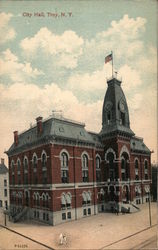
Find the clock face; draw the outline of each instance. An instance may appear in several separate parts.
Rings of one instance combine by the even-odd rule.
[[[125,106],[124,102],[121,101],[119,104],[120,109],[123,113],[125,110]]]

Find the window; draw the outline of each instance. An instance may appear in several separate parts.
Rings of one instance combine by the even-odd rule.
[[[120,113],[120,121],[121,125],[125,125],[125,113],[121,112]]]
[[[4,189],[4,196],[7,197],[7,189]]]
[[[88,182],[89,181],[88,174],[88,156],[85,154],[83,154],[82,159],[82,178],[83,182]]]
[[[4,183],[5,188],[7,185],[7,180],[5,178]]]
[[[85,209],[83,209],[83,215],[86,216],[87,214],[87,210]]]
[[[129,158],[127,153],[125,152],[124,152],[121,157],[121,167],[122,181],[127,181],[128,179],[129,177],[130,179],[130,174],[129,170],[130,172],[129,167]]]
[[[47,158],[46,153],[43,153],[42,156],[42,169],[45,169],[46,167]]]
[[[62,183],[68,183],[69,181],[69,179],[68,176],[69,178],[68,173],[68,156],[64,151],[61,155],[61,177]]]
[[[42,157],[42,182],[43,184],[47,184],[47,156],[45,152],[43,152],[42,155],[41,159]]]
[[[115,171],[114,156],[113,152],[109,152],[107,155],[107,159],[109,168],[109,178],[112,182],[113,181],[116,179],[117,175],[116,171]]]
[[[21,168],[21,163],[19,159],[18,158],[17,165],[17,171],[20,172]]]
[[[71,193],[66,193],[68,194],[63,193],[61,197],[61,209],[64,210],[72,208],[71,207],[71,200],[72,198]]]
[[[24,166],[24,184],[28,184],[28,159],[26,156],[24,159],[24,164],[23,162]]]
[[[111,111],[108,111],[107,114],[107,118],[108,124],[110,124],[111,118]]]
[[[11,167],[12,175],[14,173],[15,169],[14,159],[13,161],[12,159],[11,163]]]
[[[101,181],[101,175],[100,162],[100,158],[98,157],[96,157],[96,181],[99,182]]]
[[[37,169],[37,157],[38,156],[34,155],[32,160],[33,170],[34,171],[38,170]]]
[[[70,219],[71,219],[71,212],[68,212],[67,214],[67,218]]]
[[[135,180],[139,180],[139,169],[138,164],[139,166],[138,161],[138,159],[136,159],[135,162]]]
[[[91,202],[91,193],[89,190],[88,192],[84,191],[82,194],[82,205],[85,206],[89,206]]]
[[[148,161],[146,159],[144,162],[144,168],[145,180],[148,180]]]
[[[66,220],[66,213],[62,213],[62,220]]]
[[[91,210],[92,209],[88,208],[88,214],[91,215]]]
[[[0,202],[0,207],[2,207],[3,203],[1,199]]]

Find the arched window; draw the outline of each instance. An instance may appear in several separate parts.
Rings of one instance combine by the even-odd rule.
[[[11,162],[11,182],[13,186],[15,183],[15,164],[13,159]]]
[[[28,159],[25,155],[23,163],[24,167],[24,184],[28,184]]]
[[[34,155],[32,160],[33,170],[37,169],[37,155]]]
[[[91,193],[89,190],[87,193],[85,190],[82,194],[82,205],[85,206],[90,205],[91,201]]]
[[[88,182],[89,181],[88,176],[88,156],[85,154],[83,154],[82,157],[82,176],[83,182]]]
[[[68,156],[66,152],[62,152],[61,157],[61,177],[62,183],[67,183],[69,182],[69,178],[67,177],[69,177],[68,172]]]
[[[11,162],[11,169],[12,175],[14,173],[15,169],[15,164],[13,159]]]
[[[138,159],[135,159],[135,180],[139,180],[139,168]]]
[[[129,157],[127,153],[125,152],[123,152],[121,156],[121,169],[122,181],[127,181],[130,177],[129,161]]]
[[[19,173],[21,170],[21,163],[19,158],[17,161],[17,169]]]
[[[114,160],[114,156],[113,152],[109,152],[107,155],[107,159],[109,168],[109,177],[111,181],[114,181],[117,177],[116,171],[115,168]]]
[[[101,181],[101,172],[100,163],[100,159],[97,155],[96,160],[96,181],[99,182]]]
[[[21,183],[21,174],[20,176],[21,172],[21,163],[19,158],[17,161],[17,171],[18,177],[17,175],[18,181],[19,186]]]
[[[144,168],[145,180],[149,179],[148,178],[148,161],[146,159],[144,162]]]
[[[61,196],[61,209],[63,210],[72,208],[71,207],[71,202],[72,198],[71,193],[70,194],[69,192],[65,194],[64,192]]]
[[[32,165],[33,179],[33,184],[37,184],[38,183],[37,170],[37,163],[38,161],[37,156],[38,155],[34,154],[32,160]]]
[[[47,156],[45,151],[43,151],[42,154],[41,158],[42,166],[42,182],[43,184],[47,184]]]
[[[41,159],[42,163],[42,169],[44,169],[48,166],[46,164],[47,162],[47,156],[45,152],[43,152],[42,155]]]

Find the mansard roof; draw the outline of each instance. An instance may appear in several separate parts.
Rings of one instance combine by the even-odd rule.
[[[29,146],[34,145],[40,145],[42,144],[59,140],[62,141],[66,140],[75,142],[79,142],[93,145],[100,144],[97,134],[91,132],[87,132],[85,128],[85,124],[77,122],[63,118],[58,118],[52,117],[42,122],[42,133],[39,135],[37,132],[37,125],[36,125],[22,133],[18,135],[18,144],[13,143],[12,145],[6,153],[9,155],[22,149],[27,149]]]
[[[143,140],[144,139],[139,137],[133,136],[135,137],[132,137],[130,142],[131,150],[132,151],[136,153],[140,153],[139,152],[141,153],[150,154],[151,152],[148,147],[144,144]]]

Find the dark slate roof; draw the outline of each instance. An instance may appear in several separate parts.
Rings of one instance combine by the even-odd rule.
[[[130,142],[131,148],[132,151],[137,152],[141,152],[150,154],[151,152],[148,147],[144,144],[143,140],[144,139],[139,137],[133,136],[135,137],[132,137]]]
[[[92,133],[87,132],[85,128],[85,124],[77,122],[63,118],[58,118],[52,117],[48,119],[43,121],[43,132],[40,136],[38,135],[37,134],[37,125],[36,125],[24,132],[18,135],[18,144],[16,147],[14,143],[12,145],[6,153],[10,154],[12,152],[18,149],[24,148],[22,149],[24,149],[31,145],[36,145],[42,142],[48,141],[49,140],[50,141],[54,139],[69,140],[78,141],[84,143],[96,144],[96,136],[92,135]]]
[[[120,132],[125,133],[130,135],[134,135],[133,131],[129,128],[122,125],[116,124],[109,125],[111,124],[109,124],[105,129],[102,129],[101,133],[100,131],[100,135],[109,135],[114,132]]]
[[[4,164],[0,164],[0,174],[4,174],[8,173],[8,169]]]

